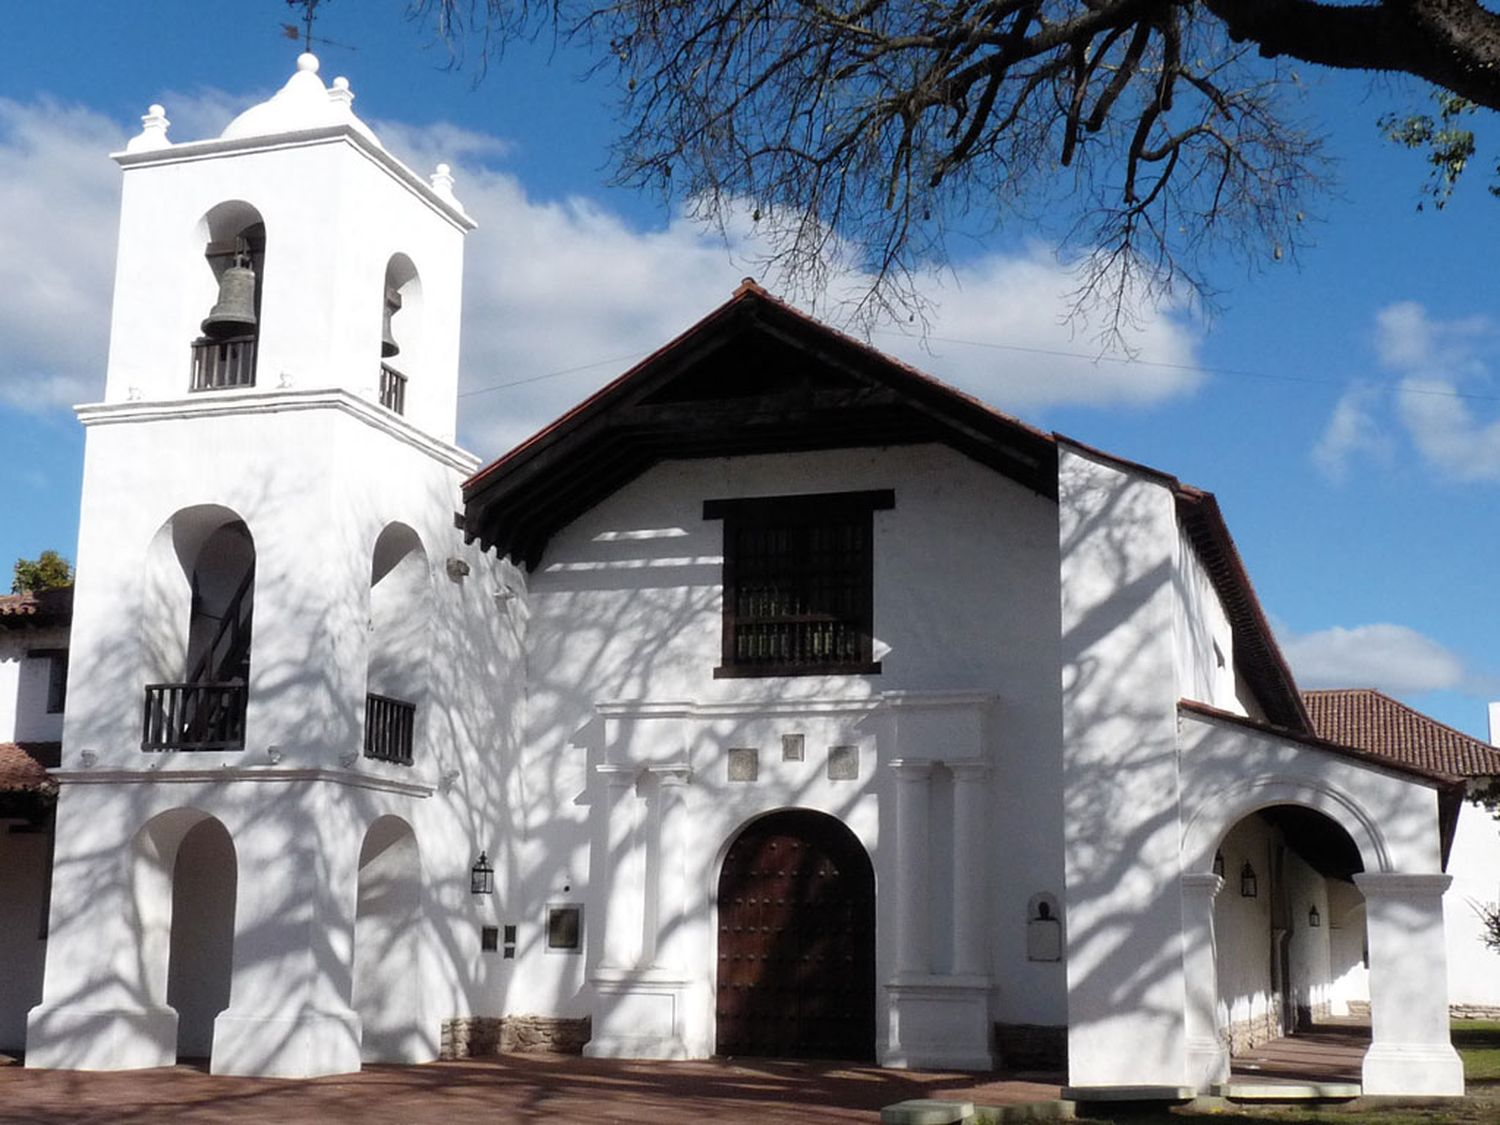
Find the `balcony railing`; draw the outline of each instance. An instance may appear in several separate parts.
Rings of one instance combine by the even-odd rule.
[[[404,414],[404,406],[407,378],[404,374],[386,364],[381,364],[379,399],[381,405],[398,414]]]
[[[190,390],[196,391],[255,386],[257,338],[254,334],[223,339],[201,338],[192,342],[192,378]]]
[[[236,750],[243,749],[247,689],[244,683],[164,683],[146,685],[145,690],[141,749],[147,751],[183,750],[188,751]]]
[[[413,736],[415,721],[415,704],[370,692],[366,699],[366,709],[364,743],[364,757],[372,759],[410,766],[413,759]]]

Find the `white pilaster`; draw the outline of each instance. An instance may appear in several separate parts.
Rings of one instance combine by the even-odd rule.
[[[1363,1061],[1362,1088],[1366,1095],[1397,1094],[1463,1095],[1464,1081],[1462,1062],[1450,1043],[1448,1016],[1446,958],[1441,898],[1452,877],[1440,874],[1366,873],[1353,876],[1356,885],[1365,898],[1370,964],[1372,1044]]]
[[[949,762],[954,787],[953,871],[953,964],[955,974],[962,976],[987,976],[989,971],[986,942],[988,934],[985,919],[988,850],[981,839],[987,801],[984,782],[989,771],[983,761]]]
[[[1218,985],[1214,923],[1214,902],[1224,885],[1223,877],[1210,873],[1193,873],[1182,876],[1182,900],[1186,1033],[1189,1074],[1187,1082],[1201,1092],[1208,1092],[1214,1084],[1228,1082],[1230,1070],[1228,1050],[1218,1023]]]
[[[605,763],[597,766],[595,771],[604,779],[605,799],[605,820],[603,832],[603,870],[594,883],[604,888],[600,968],[627,968],[635,963],[638,947],[635,937],[627,928],[628,920],[634,912],[629,897],[640,893],[641,883],[621,877],[631,870],[635,840],[629,798],[635,785],[636,769],[632,766]]]
[[[688,841],[687,797],[691,771],[686,764],[647,767],[658,779],[659,809],[659,858],[657,906],[653,968],[679,971],[683,968],[682,945],[687,917],[687,895],[686,864]]]
[[[932,762],[924,760],[898,759],[890,763],[897,779],[896,824],[898,941],[897,954],[897,975],[927,975],[931,969],[930,940],[931,919],[928,905],[930,781]]]

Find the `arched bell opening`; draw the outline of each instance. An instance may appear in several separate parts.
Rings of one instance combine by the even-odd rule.
[[[360,1017],[362,1062],[414,1063],[436,1058],[436,1046],[422,1004],[420,931],[421,867],[417,840],[409,823],[391,814],[377,819],[366,832],[359,856],[351,1005]]]
[[[233,842],[222,822],[196,809],[180,808],[156,816],[139,830],[132,844],[133,902],[140,945],[136,959],[142,971],[143,998],[149,1007],[169,1007],[176,1012],[176,1052],[179,1059],[206,1060],[211,1058],[215,1019],[230,1003],[237,885],[237,856]]]
[[[721,1055],[870,1060],[875,1054],[875,889],[873,867],[863,846],[843,822],[822,812],[784,809],[750,821],[728,848],[720,872],[717,903],[716,1052]]]
[[[207,265],[201,334],[192,344],[192,391],[255,386],[266,242],[265,224],[256,208],[240,200],[217,204],[199,222],[199,239]]]
[[[381,372],[379,398],[380,404],[399,414],[405,414],[409,377],[422,369],[423,297],[420,278],[412,260],[403,253],[396,253],[387,263],[381,293]]]
[[[417,533],[405,523],[387,524],[377,539],[372,553],[364,751],[365,757],[407,766],[413,764],[419,707],[425,696],[428,657],[426,644],[431,598],[431,580],[426,552]]]
[[[201,505],[179,511],[161,528],[148,550],[142,615],[143,649],[146,677],[142,750],[242,750],[251,662],[255,592],[255,544],[246,524],[233,510],[216,505]]]
[[[1343,827],[1320,811],[1296,805],[1278,803],[1239,819],[1220,842],[1214,862],[1225,882],[1213,905],[1220,1024],[1232,1058],[1253,1052],[1269,1040],[1312,1031],[1339,1017],[1369,1014],[1369,992],[1364,966],[1365,940],[1363,898],[1353,878],[1366,869],[1357,843]]]

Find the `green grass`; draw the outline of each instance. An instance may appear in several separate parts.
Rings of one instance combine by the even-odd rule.
[[[1465,1020],[1452,1023],[1452,1040],[1464,1061],[1466,1079],[1470,1082],[1500,1082],[1500,1021],[1477,1021]]]

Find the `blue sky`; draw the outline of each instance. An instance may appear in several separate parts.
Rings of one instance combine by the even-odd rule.
[[[873,342],[1033,423],[1163,469],[1217,494],[1265,607],[1304,686],[1378,686],[1472,734],[1485,735],[1484,701],[1500,697],[1496,549],[1500,544],[1500,311],[1496,306],[1500,201],[1487,196],[1480,166],[1443,213],[1416,211],[1424,172],[1419,159],[1382,142],[1374,122],[1387,108],[1424,105],[1420,90],[1306,70],[1305,109],[1329,136],[1338,183],[1310,209],[1311,246],[1296,259],[1249,269],[1228,258],[1214,271],[1220,306],[1209,319],[1177,309],[1144,310],[1133,363],[1097,356],[1091,333],[1059,322],[1067,281],[1043,229],[1011,227],[973,244],[926,288],[935,309],[927,345],[891,327],[876,332]],[[358,49],[320,48],[324,77],[349,76],[359,112],[419,172],[444,159],[455,167],[458,194],[482,225],[468,244],[460,439],[482,457],[494,456],[721,302],[745,273],[758,273],[747,236],[728,247],[658,200],[607,186],[613,95],[604,81],[581,82],[582,59],[542,44],[491,63],[481,83],[475,58],[456,71],[428,33],[404,19],[404,0],[327,0],[318,33]],[[0,561],[75,546],[83,441],[69,405],[98,398],[103,385],[119,173],[106,154],[123,146],[151,102],[165,104],[176,141],[215,135],[235,112],[271,94],[290,74],[298,47],[278,35],[290,12],[279,0],[162,0],[148,5],[58,0],[28,21],[8,20],[0,72]],[[1478,154],[1492,167],[1500,149],[1492,127]]]

